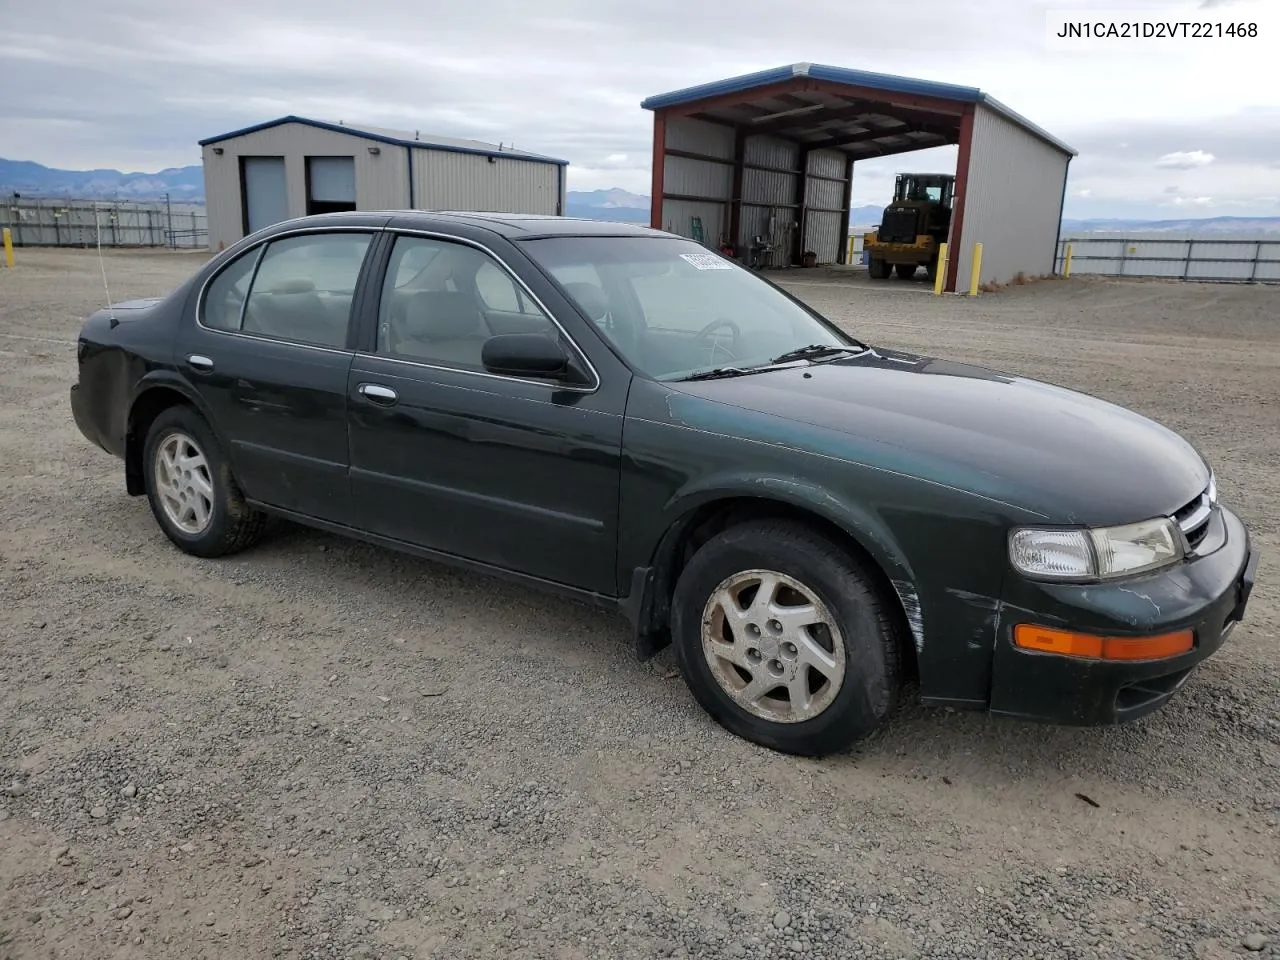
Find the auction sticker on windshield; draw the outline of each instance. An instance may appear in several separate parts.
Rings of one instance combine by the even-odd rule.
[[[734,267],[725,260],[713,254],[679,254],[682,258],[700,270],[730,270]]]

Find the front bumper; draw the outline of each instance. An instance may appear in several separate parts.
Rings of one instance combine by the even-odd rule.
[[[1176,693],[1196,666],[1215,653],[1243,618],[1254,580],[1258,560],[1245,527],[1231,511],[1218,507],[1214,518],[1222,544],[1213,552],[1149,576],[1112,584],[1072,585],[1020,581],[1013,586],[1019,595],[1003,603],[993,664],[990,709],[991,713],[1066,725],[1114,724],[1135,719],[1162,706]],[[1192,629],[1196,637],[1192,651],[1162,660],[1127,662],[1088,660],[1020,649],[1013,645],[1013,628],[1020,622],[1109,636],[1141,637]]]

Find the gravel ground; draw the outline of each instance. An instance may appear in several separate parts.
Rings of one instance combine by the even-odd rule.
[[[221,563],[178,554],[159,533],[143,500],[125,496],[121,466],[78,435],[67,408],[79,319],[102,301],[101,276],[92,253],[18,250],[19,266],[0,280],[0,958],[408,957],[615,958],[1171,958],[1280,957],[1280,566],[1280,288],[1057,280],[969,300],[930,297],[920,284],[875,285],[822,270],[791,278],[792,289],[867,339],[1034,375],[1122,402],[1185,432],[1217,465],[1222,494],[1250,523],[1264,556],[1248,621],[1162,712],[1126,727],[1072,731],[908,705],[881,733],[846,756],[810,762],[765,752],[723,732],[698,709],[664,657],[637,664],[621,618],[480,577],[283,524],[260,548]],[[161,294],[200,263],[198,255],[111,253],[106,268],[115,298]]]

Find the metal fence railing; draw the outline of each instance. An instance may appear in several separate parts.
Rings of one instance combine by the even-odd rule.
[[[0,197],[0,229],[9,228],[14,246],[23,247],[41,246],[88,247],[100,244],[104,247],[166,247],[178,249],[200,249],[208,246],[207,217],[204,206],[158,201],[98,200],[10,195]]]
[[[1064,237],[1059,241],[1056,273],[1074,276],[1095,276],[1169,279],[1210,282],[1280,282],[1280,239],[1138,238]]]

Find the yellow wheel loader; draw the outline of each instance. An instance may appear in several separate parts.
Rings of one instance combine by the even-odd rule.
[[[870,276],[878,280],[887,279],[894,271],[900,279],[911,279],[919,266],[925,266],[930,281],[935,278],[940,244],[946,241],[951,221],[955,176],[946,174],[901,173],[897,176],[893,201],[884,211],[879,229],[865,234],[864,243]]]

